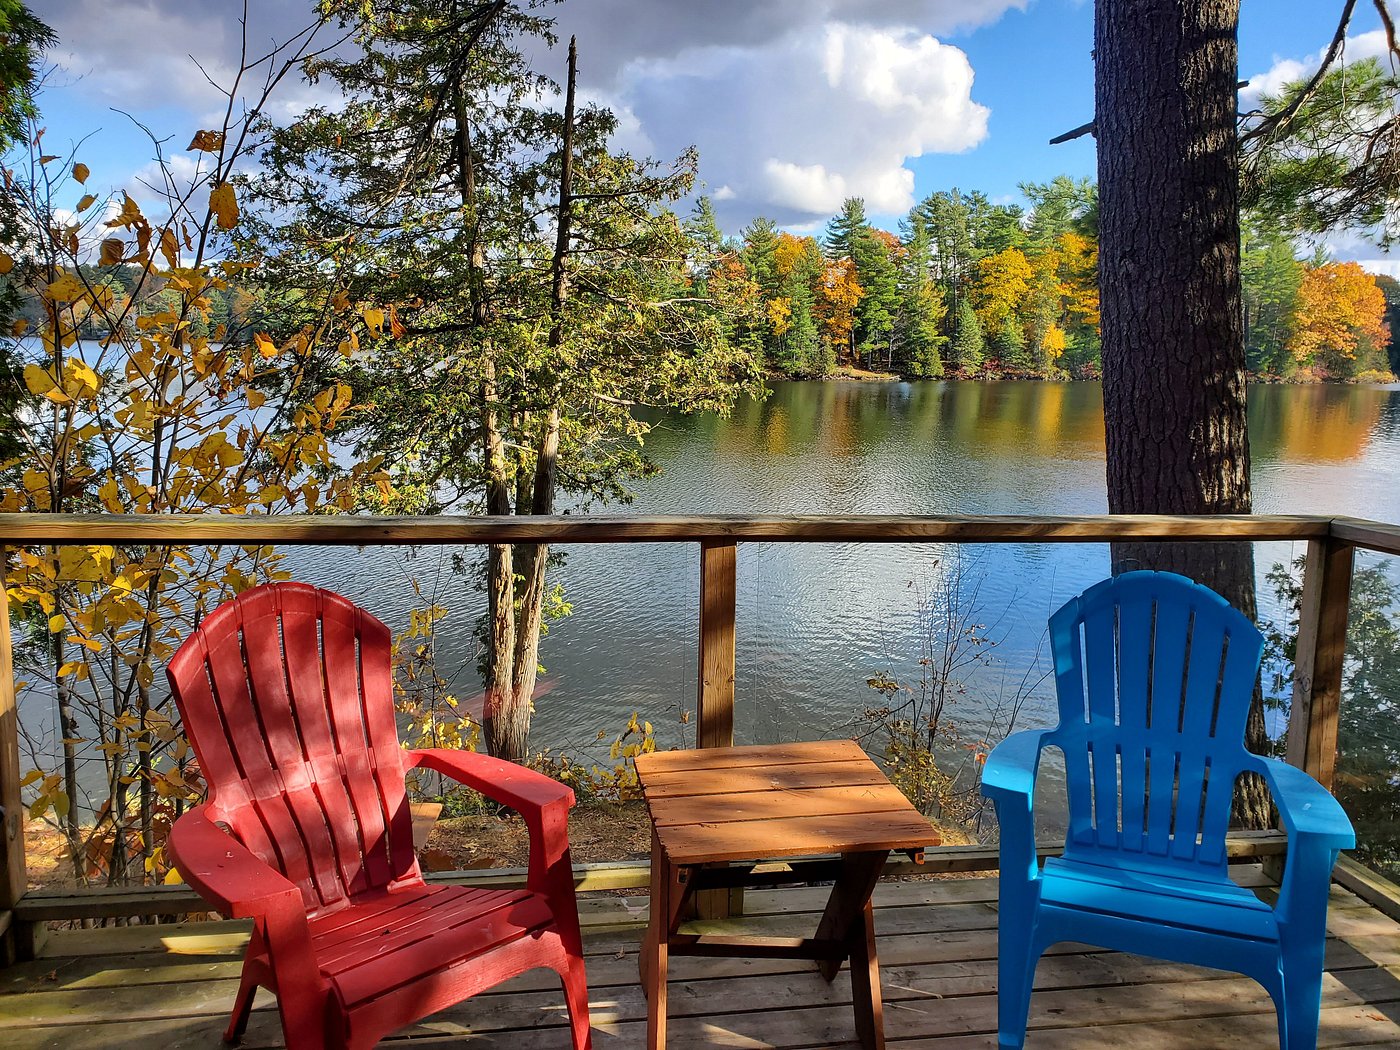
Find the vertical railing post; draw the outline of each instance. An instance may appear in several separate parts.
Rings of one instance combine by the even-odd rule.
[[[700,563],[699,666],[697,708],[697,746],[701,748],[728,747],[734,744],[735,639],[737,549],[735,542],[706,542],[701,543]]]
[[[703,541],[700,548],[699,655],[696,741],[699,748],[731,747],[734,743],[734,701],[736,669],[736,605],[737,547],[734,542]],[[738,888],[730,890],[708,890],[695,894],[696,914],[703,919],[721,919],[743,912],[743,890]]]
[[[21,801],[18,716],[8,598],[4,588],[4,575],[8,560],[8,550],[0,544],[0,811],[0,916],[0,929],[4,930],[0,944],[0,962],[7,964],[27,955],[32,941],[14,918],[13,910],[27,888],[27,874],[24,843],[25,811]]]
[[[1287,747],[1287,761],[1303,769],[1330,790],[1333,782],[1338,748],[1338,727],[1354,549],[1351,544],[1328,538],[1309,541],[1301,600]]]

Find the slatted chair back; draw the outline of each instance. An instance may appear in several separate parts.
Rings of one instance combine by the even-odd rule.
[[[1050,739],[1065,755],[1069,815],[1065,855],[1086,861],[1214,878],[1225,878],[1225,840],[1235,782],[1246,760],[1244,729],[1264,644],[1257,627],[1213,591],[1177,574],[1139,571],[1102,581],[1064,606],[1049,620],[1061,722]]]
[[[363,892],[419,877],[393,708],[389,631],[381,622],[338,595],[300,583],[275,583],[252,588],[209,615],[169,662],[167,673],[188,736],[208,784],[213,818],[225,822],[244,845],[298,886],[311,914],[335,910]]]

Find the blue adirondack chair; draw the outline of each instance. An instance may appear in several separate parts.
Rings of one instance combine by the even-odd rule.
[[[1316,1050],[1329,879],[1338,851],[1356,844],[1351,824],[1333,796],[1300,769],[1249,753],[1243,745],[1245,721],[1264,644],[1258,629],[1216,593],[1177,574],[1137,571],[1101,582],[1065,605],[1049,620],[1061,721],[1054,730],[1017,732],[996,747],[985,764],[982,792],[993,799],[1000,825],[999,1047],[1023,1047],[1032,985],[1038,957],[1055,942],[1073,941],[1242,973],[1263,985],[1275,1003],[1283,1050]],[[1247,769],[1265,777],[1289,836],[1287,860],[1277,904],[1272,908],[1228,878],[1225,841],[1236,778]],[[1063,855],[1037,867],[1032,800],[1040,753],[1048,744],[1065,757],[1069,818]]]

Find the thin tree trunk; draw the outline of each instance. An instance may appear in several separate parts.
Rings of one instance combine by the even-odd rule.
[[[1095,30],[1104,409],[1106,426],[1108,503],[1111,513],[1249,514],[1251,507],[1240,276],[1236,112],[1238,0],[1097,0]],[[1213,588],[1248,615],[1255,615],[1253,550],[1248,543],[1213,544],[1114,544],[1114,570],[1147,567],[1181,572]],[[1270,806],[1259,784],[1242,785],[1236,796],[1235,819],[1248,827],[1267,826]],[[1257,690],[1246,743],[1257,751],[1266,745],[1260,695]]]
[[[481,243],[475,165],[469,117],[461,83],[452,85],[456,161],[455,176],[468,230],[468,287],[474,333],[482,343],[483,353],[480,399],[482,455],[486,479],[486,511],[492,515],[508,515],[511,511],[511,497],[504,438],[501,424],[496,362],[486,332],[490,317],[485,278],[486,256]],[[487,749],[491,754],[508,759],[523,759],[528,728],[528,705],[523,727],[520,723],[520,709],[512,690],[516,633],[515,608],[515,569],[512,545],[490,544],[487,553],[489,642],[486,663],[483,726]]]
[[[569,52],[556,237],[551,269],[550,326],[548,345],[553,359],[563,341],[563,310],[569,291],[566,263],[570,245],[573,202],[572,196],[576,85],[576,41],[571,38]],[[515,668],[514,694],[527,710],[533,696],[538,672],[538,650],[543,613],[549,545],[537,544],[528,546],[525,558],[525,586],[521,601]],[[555,384],[554,395],[541,426],[535,469],[531,513],[545,515],[553,513],[561,419],[559,403],[560,392]]]

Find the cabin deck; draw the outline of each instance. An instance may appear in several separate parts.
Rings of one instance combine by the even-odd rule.
[[[12,1050],[47,1048],[217,1048],[236,987],[244,928],[239,922],[55,932],[40,960],[0,972],[0,1044]],[[1040,963],[1031,1010],[1029,1048],[1252,1048],[1276,1045],[1274,1010],[1261,987],[1232,975],[1060,944]],[[995,1047],[996,879],[980,877],[883,882],[875,893],[887,1036],[894,1047]],[[855,1047],[848,974],[828,987],[808,964],[786,961],[679,958],[672,962],[670,1047]],[[1344,889],[1333,885],[1320,1047],[1400,1045],[1400,925]],[[396,1035],[383,1045],[424,1049],[462,1045],[530,1050],[569,1046],[558,986],[552,974],[536,971]],[[637,950],[646,913],[645,894],[582,898],[597,1050],[644,1046],[645,1004],[637,976]],[[763,927],[774,934],[808,930],[828,891],[821,887],[749,892],[745,928]],[[268,1048],[282,1046],[273,1000],[261,991],[243,1047]],[[1257,864],[1233,868],[1236,879],[1272,892]]]

